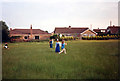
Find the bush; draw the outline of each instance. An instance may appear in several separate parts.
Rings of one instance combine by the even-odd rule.
[[[55,40],[60,38],[60,36],[56,34],[52,35],[54,36],[50,36],[50,39],[55,39]]]
[[[73,37],[71,36],[64,36],[63,38],[63,36],[58,40],[62,41],[60,40],[64,40],[63,39],[67,41],[68,40],[73,40]]]
[[[101,36],[97,36],[93,37],[85,36],[81,38],[84,40],[102,40],[115,39],[120,39],[120,36],[118,35],[109,35],[103,36],[105,35]]]

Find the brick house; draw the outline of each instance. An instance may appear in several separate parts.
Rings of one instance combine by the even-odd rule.
[[[61,34],[65,36],[69,36],[78,37],[80,39],[82,39],[82,37],[87,36],[96,36],[97,34],[97,33],[93,31],[86,27],[74,27],[68,26],[70,27],[55,27],[54,33],[57,34]]]
[[[107,33],[110,34],[120,34],[120,26],[116,26],[112,25],[114,26],[108,26],[107,29]]]
[[[32,29],[32,24],[30,28],[31,29],[14,29],[10,28],[10,37],[20,37],[16,39],[18,40],[22,40],[24,41],[31,40],[46,40],[50,38],[51,34],[39,29]]]
[[[120,34],[120,26],[116,26],[112,25],[114,26],[108,26],[107,29],[93,29],[93,32],[94,30],[97,34],[98,32],[98,35],[109,34]]]

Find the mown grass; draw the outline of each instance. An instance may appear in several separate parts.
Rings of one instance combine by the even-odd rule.
[[[48,42],[34,42],[14,43],[9,43],[9,49],[2,49],[2,53],[3,73],[3,79],[118,79],[118,40],[96,40],[98,41],[92,40],[81,40],[77,41],[67,41],[67,47],[66,45],[67,53],[68,54],[60,54],[53,52],[55,51],[54,47],[53,49],[49,48]]]

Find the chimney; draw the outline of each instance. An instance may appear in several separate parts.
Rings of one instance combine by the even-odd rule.
[[[90,24],[90,30],[92,30],[92,24]]]
[[[32,24],[30,27],[30,33],[32,37]]]
[[[112,21],[110,21],[110,26],[112,26]]]
[[[12,28],[10,28],[10,31],[12,31]]]
[[[30,29],[32,29],[32,25],[31,23]]]
[[[115,27],[115,25],[112,26]]]
[[[71,29],[71,26],[69,26],[69,29]]]

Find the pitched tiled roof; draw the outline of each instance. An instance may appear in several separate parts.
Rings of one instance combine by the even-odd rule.
[[[56,27],[54,31],[54,33],[81,33],[88,29],[86,26],[85,28],[81,27],[78,28],[72,27],[73,28],[69,27]]]
[[[10,34],[30,34],[30,29],[14,29],[10,31]],[[38,29],[32,29],[32,34],[50,34],[42,30]]]
[[[102,31],[100,30],[104,30],[107,31],[107,29],[93,29],[93,31],[97,32],[97,33]]]
[[[110,30],[111,34],[117,34],[120,30],[120,26],[108,26],[107,30]]]

